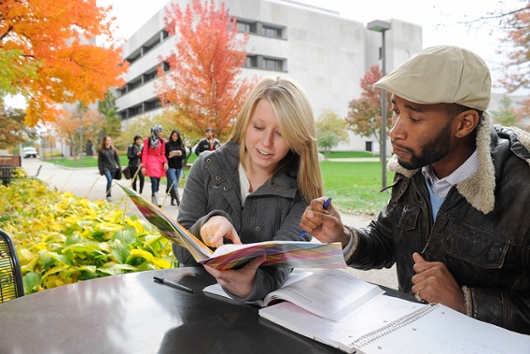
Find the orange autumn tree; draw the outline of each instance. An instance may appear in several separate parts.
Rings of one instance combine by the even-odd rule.
[[[70,147],[70,152],[76,155],[82,151],[77,151],[80,145],[84,146],[84,142],[87,138],[94,142],[95,138],[105,123],[103,118],[97,110],[88,109],[79,104],[75,111],[76,112],[71,111],[65,112],[57,117],[53,123],[49,123],[48,126],[55,132],[56,136],[61,137],[66,144]],[[83,137],[83,143],[80,144],[81,136]]]
[[[236,117],[255,80],[237,79],[246,60],[245,47],[248,41],[248,33],[238,34],[236,19],[231,19],[223,3],[216,10],[215,1],[210,1],[203,4],[198,0],[193,0],[191,6],[188,4],[183,12],[178,4],[172,4],[166,9],[165,28],[170,35],[176,35],[175,46],[176,51],[166,58],[160,57],[160,61],[169,63],[170,71],[164,73],[163,66],[158,69],[159,81],[154,84],[161,102],[172,112],[167,112],[174,117],[182,133],[196,139],[202,138],[207,127],[214,127],[218,138],[226,139],[233,128],[231,122]]]
[[[109,87],[124,85],[120,75],[126,71],[128,66],[122,62],[119,45],[112,37],[111,28],[114,19],[109,16],[111,7],[98,7],[95,0],[2,0],[0,4],[0,61],[9,68],[7,78],[0,82],[4,87],[0,87],[0,92],[19,93],[27,98],[26,123],[30,126],[34,126],[39,122],[54,121],[59,113],[55,106],[58,103],[72,103],[80,101],[87,105],[97,99],[103,99],[105,93]],[[97,46],[87,39],[96,37],[107,38],[106,47]],[[9,85],[10,90],[6,90],[4,85]]]

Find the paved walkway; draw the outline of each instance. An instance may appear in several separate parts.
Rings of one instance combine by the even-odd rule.
[[[22,166],[30,176],[35,176],[41,165],[41,167],[37,177],[46,183],[52,188],[56,188],[60,191],[68,191],[80,197],[85,197],[91,200],[105,200],[106,177],[99,175],[98,169],[94,167],[82,168],[77,168],[73,169],[55,165],[39,159],[22,159]],[[397,289],[397,280],[395,271],[395,267],[390,269],[367,271],[360,271],[348,268],[347,271],[364,280],[383,285]],[[341,218],[345,224],[360,227],[368,225],[373,216],[361,215],[341,214]],[[175,218],[176,220],[178,212],[178,207],[170,205],[170,197],[164,198],[165,185],[161,185],[159,195],[163,201],[162,209]],[[113,202],[119,204],[121,208],[126,199],[124,192],[117,186],[113,186],[112,191]],[[151,185],[147,177],[142,195],[150,201],[151,189]],[[141,214],[132,202],[128,201],[129,212],[137,215],[143,218]],[[130,180],[121,179],[121,182],[128,186],[132,183]],[[182,189],[179,189],[180,196],[182,196]]]

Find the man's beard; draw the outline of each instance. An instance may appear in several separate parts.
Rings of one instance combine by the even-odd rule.
[[[400,165],[407,169],[411,170],[418,169],[438,161],[447,156],[450,150],[451,134],[451,123],[449,122],[443,128],[436,138],[425,144],[420,147],[421,155],[417,155],[412,149],[400,146],[401,149],[405,149],[411,153],[411,157],[409,162],[406,162],[399,160]]]

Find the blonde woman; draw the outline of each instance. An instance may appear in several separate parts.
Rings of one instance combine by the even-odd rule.
[[[300,240],[301,229],[299,223],[301,216],[309,202],[323,193],[322,181],[316,144],[314,118],[309,100],[298,84],[291,80],[283,78],[267,78],[261,80],[251,92],[242,109],[229,141],[221,148],[211,152],[201,154],[190,170],[179,211],[178,221],[209,246],[215,248],[225,243],[250,243],[274,240]],[[219,271],[207,266],[206,270],[213,275],[229,295],[240,301],[249,301],[263,298],[266,294],[282,286],[291,269],[259,267],[264,258],[257,258],[239,270]],[[174,246],[175,255],[182,266],[195,264],[194,259],[187,250],[179,246]]]

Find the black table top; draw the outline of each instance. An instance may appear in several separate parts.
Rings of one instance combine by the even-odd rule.
[[[60,287],[29,295],[0,304],[0,353],[191,353],[195,354],[208,353],[343,353],[338,350],[301,336],[261,319],[255,306],[237,303],[228,299],[206,296],[201,290],[216,281],[201,267],[196,267],[142,272],[90,280]],[[194,289],[196,293],[188,293],[154,281],[153,276],[163,277]]]

